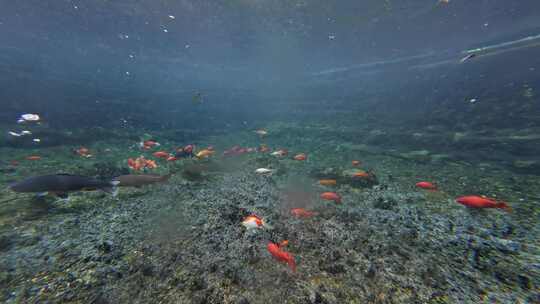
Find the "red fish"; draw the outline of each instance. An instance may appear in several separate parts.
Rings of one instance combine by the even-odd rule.
[[[152,169],[157,168],[157,163],[156,165],[155,161],[146,159],[142,156],[139,157],[135,159],[131,158],[130,157],[127,161],[130,168],[136,171],[146,168]]]
[[[172,156],[170,156],[165,160],[170,161],[175,161],[179,158]]]
[[[269,152],[270,150],[270,149],[267,145],[263,144],[261,144],[258,150],[259,152],[264,153]]]
[[[416,183],[416,187],[429,190],[437,190],[437,186],[430,182],[424,181]]]
[[[33,156],[27,156],[26,159],[29,160],[40,160],[41,158],[42,157],[35,155],[31,155]]]
[[[281,249],[282,246],[286,245],[287,242],[283,241],[282,244],[277,244],[272,242],[268,242],[267,249],[274,258],[281,262],[286,262],[294,273],[296,270],[296,265],[295,260],[293,255],[288,252]]]
[[[299,161],[303,161],[307,159],[307,157],[305,153],[299,153],[301,154],[296,154],[298,155],[294,156],[294,159]]]
[[[160,146],[161,145],[157,142],[152,140],[147,140],[145,141],[139,143],[139,144],[142,149],[147,150],[148,150],[156,146]]]
[[[334,192],[325,192],[320,195],[321,199],[333,201],[337,203],[341,203],[341,199],[342,199],[340,195]]]
[[[153,155],[154,156],[158,158],[166,158],[170,157],[170,154],[164,151],[156,151],[158,152],[154,152]]]
[[[357,160],[353,160],[352,163],[353,166],[360,166],[361,164],[361,162]]]
[[[290,212],[294,217],[301,218],[308,218],[317,215],[317,212],[307,210],[303,208],[292,208],[290,211]]]
[[[89,149],[85,147],[81,147],[75,150],[76,155],[77,154],[84,157],[88,157],[91,156]]]
[[[511,212],[511,207],[506,204],[508,203],[491,198],[473,195],[471,196],[464,196],[456,198],[456,202],[457,202],[467,207],[474,208],[497,208],[502,209],[508,212]]]
[[[194,146],[190,144],[186,146],[183,149],[184,152],[188,153],[192,153],[194,149]]]

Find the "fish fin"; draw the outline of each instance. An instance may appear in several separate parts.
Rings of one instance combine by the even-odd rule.
[[[293,272],[296,272],[296,265],[294,257],[292,255],[287,259],[287,263],[289,267],[290,267]]]
[[[161,177],[160,183],[161,182],[167,182],[173,174],[174,173],[170,172],[169,173]]]
[[[266,229],[270,230],[274,229],[274,227],[266,222],[263,222],[263,227]]]
[[[512,211],[512,209],[507,203],[503,202],[498,202],[497,204],[497,208],[503,209],[504,210],[509,213],[513,212]]]
[[[119,188],[117,187],[112,187],[112,193],[111,191],[112,197],[116,197],[115,198],[117,197],[119,192]]]
[[[104,192],[109,193],[114,195],[115,190],[120,182],[116,180],[114,180],[109,183],[109,186],[100,187],[99,190],[103,191]]]

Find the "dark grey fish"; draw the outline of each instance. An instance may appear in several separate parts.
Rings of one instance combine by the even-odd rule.
[[[83,176],[64,174],[53,174],[51,175],[46,175],[30,177],[19,182],[10,185],[11,191],[26,193],[40,193],[47,192],[56,194],[60,196],[65,196],[68,192],[88,190],[101,190],[109,193],[113,193],[113,188],[119,182],[111,181],[102,181]]]
[[[115,178],[114,181],[119,181],[118,186],[123,187],[138,187],[146,185],[155,183],[166,182],[170,178],[171,174],[164,175],[150,174],[131,174],[129,175],[122,175]]]

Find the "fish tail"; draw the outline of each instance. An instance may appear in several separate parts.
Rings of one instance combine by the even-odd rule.
[[[503,202],[498,202],[496,206],[498,208],[505,210],[507,212],[511,213],[512,211],[512,209],[507,203]]]
[[[168,181],[173,174],[174,174],[173,172],[169,172],[169,173],[163,176],[162,175],[161,181],[163,182]]]
[[[293,256],[289,256],[287,259],[287,263],[289,267],[290,267],[293,272],[296,272],[296,265],[295,260]]]
[[[114,198],[118,193],[118,186],[120,183],[120,181],[114,180],[112,181],[110,181],[108,185],[103,187],[99,188],[100,190],[111,194],[112,194]]]

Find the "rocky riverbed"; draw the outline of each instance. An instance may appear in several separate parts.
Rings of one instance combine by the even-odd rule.
[[[118,198],[99,192],[74,194],[68,202],[58,202],[50,198],[40,201],[3,190],[0,211],[0,300],[7,303],[482,303],[540,303],[539,177],[510,171],[504,166],[468,163],[449,158],[434,161],[404,156],[411,150],[395,151],[385,149],[374,151],[345,139],[320,143],[314,135],[290,139],[286,137],[264,139],[272,148],[285,147],[293,153],[307,152],[309,158],[305,162],[255,153],[228,159],[217,156],[207,161],[183,161],[170,168],[177,172],[167,184],[121,190]],[[99,148],[107,147],[112,154],[96,159],[68,160],[59,147],[38,151],[51,156],[40,163],[23,164],[3,176],[4,184],[33,172],[74,171],[100,176],[122,172],[127,151],[127,145],[100,143]],[[514,210],[511,214],[498,209],[470,210],[454,202],[454,197],[466,194],[484,194],[508,201]],[[289,240],[287,251],[295,255],[297,272],[272,258],[265,248],[268,241],[278,242]],[[221,151],[232,144],[258,144],[251,134],[206,139]],[[352,159],[362,160],[362,169],[373,173],[377,179],[367,183],[348,182]],[[249,231],[239,224],[244,217],[256,213],[270,224],[271,228]],[[317,212],[316,216],[303,220],[289,215],[290,207],[305,207]],[[342,204],[320,200],[319,193],[336,190],[343,198]],[[435,181],[440,191],[424,191],[413,186],[419,180]],[[276,174],[261,177],[253,172],[258,167],[276,168]],[[337,186],[320,186],[317,181],[325,177],[338,179]],[[31,151],[12,149],[9,155],[27,154]]]

